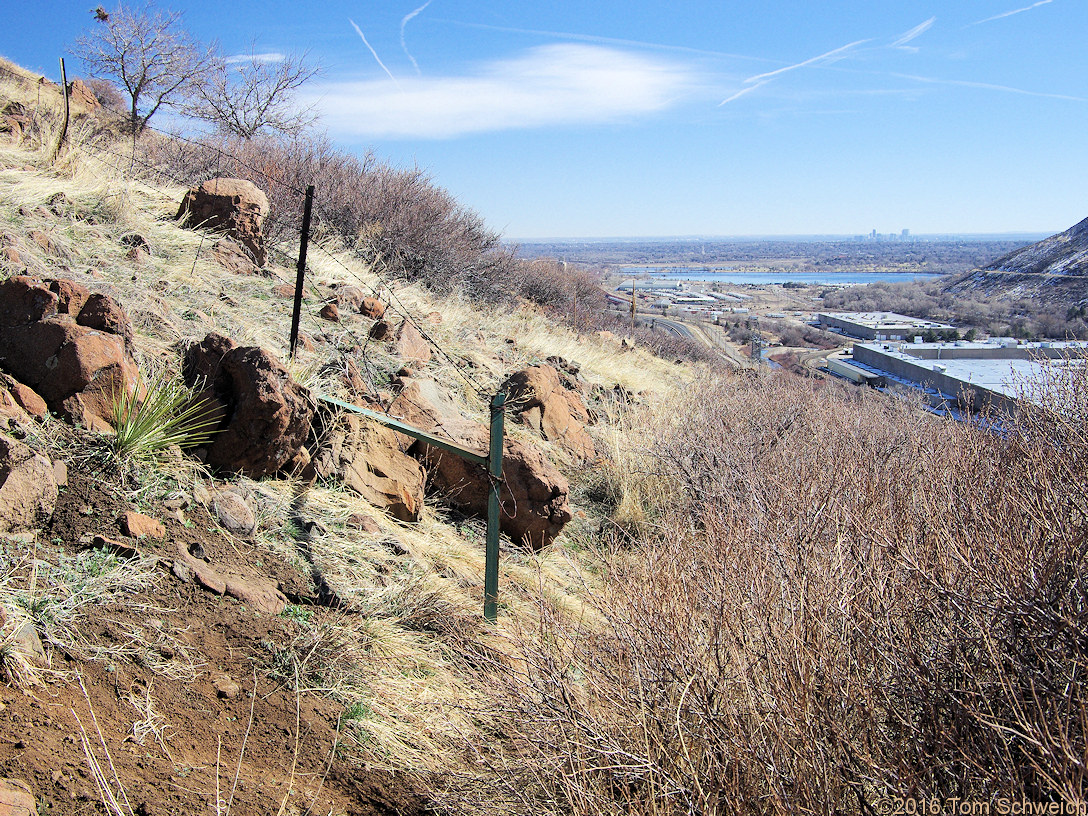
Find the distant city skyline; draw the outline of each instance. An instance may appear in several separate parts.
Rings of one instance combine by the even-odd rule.
[[[764,236],[898,234],[1048,235],[1064,230],[1088,216],[1084,135],[1088,130],[1088,59],[1082,36],[1088,29],[1088,4],[1082,0],[974,0],[805,3],[792,0],[724,4],[702,0],[674,3],[558,0],[512,4],[486,0],[413,0],[378,3],[347,0],[267,0],[260,4],[189,0],[158,5],[183,11],[185,25],[201,40],[218,40],[227,55],[255,51],[274,59],[287,52],[307,51],[326,68],[305,97],[322,115],[321,126],[339,146],[404,167],[418,166],[511,241],[554,237],[720,235]],[[0,36],[0,55],[55,78],[58,58],[94,20],[84,0],[29,0],[11,8]],[[69,73],[81,75],[79,60],[68,57]]]

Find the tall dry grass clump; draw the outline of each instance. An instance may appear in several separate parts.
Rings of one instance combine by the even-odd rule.
[[[572,620],[541,602],[540,622],[516,636],[521,657],[495,686],[502,731],[522,735],[515,750],[493,761],[511,796],[527,810],[588,814],[651,813],[882,813],[899,799],[983,802],[997,809],[1000,799],[1084,802],[1088,711],[1083,675],[1088,657],[1088,599],[1085,586],[1088,374],[1072,366],[1040,405],[1024,409],[1017,432],[1004,437],[924,415],[910,404],[784,378],[738,378],[695,386],[645,449],[659,479],[672,484],[670,506],[654,509],[669,522],[603,553],[601,588],[585,597],[604,626]]]

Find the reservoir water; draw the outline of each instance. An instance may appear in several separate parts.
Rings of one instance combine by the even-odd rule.
[[[900,282],[922,279],[937,279],[939,275],[924,273],[905,273],[879,272],[875,273],[825,272],[745,272],[729,268],[640,266],[642,267],[624,267],[622,274],[638,275],[649,274],[653,279],[668,280],[688,280],[693,281],[764,285],[789,283],[824,285],[844,285],[865,284],[885,281]]]

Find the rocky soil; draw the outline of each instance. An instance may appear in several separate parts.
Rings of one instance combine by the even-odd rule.
[[[88,605],[76,622],[80,636],[70,643],[45,623],[38,648],[15,642],[8,649],[28,649],[28,666],[19,681],[0,684],[0,776],[24,780],[37,800],[39,814],[100,813],[102,796],[90,756],[127,813],[154,815],[228,812],[242,816],[278,813],[422,814],[425,801],[408,778],[358,767],[345,757],[344,709],[315,693],[295,692],[289,657],[302,628],[330,610],[320,607],[311,580],[283,558],[221,529],[206,507],[194,501],[183,509],[149,508],[160,533],[137,538],[125,535],[127,505],[103,483],[73,471],[48,524],[34,541],[8,537],[3,542],[9,591],[23,586],[30,595],[33,564],[76,563],[89,555],[104,565],[127,563],[142,577],[116,599]],[[33,563],[15,549],[33,546]]]

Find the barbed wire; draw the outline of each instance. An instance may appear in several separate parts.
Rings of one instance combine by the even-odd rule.
[[[398,294],[396,284],[374,263],[369,263],[369,269],[379,280],[384,291],[389,292],[386,298],[319,241],[310,240],[310,245],[315,247],[354,280],[364,286],[379,300],[384,300],[388,309],[412,326],[437,354],[450,364],[455,373],[478,394],[486,394],[486,390],[476,378],[466,371],[465,367],[449,354],[413,316]],[[88,140],[80,141],[79,148],[92,154],[100,161],[123,176],[130,175],[135,167],[182,187],[191,186],[192,180],[185,180],[138,155],[134,137],[131,151],[126,150],[124,154]],[[306,190],[271,175],[235,152],[225,149],[222,144],[190,138],[179,133],[160,129],[145,123],[143,128],[167,139],[197,147],[215,154],[215,169],[217,178],[224,158],[297,196],[304,197]],[[277,244],[269,243],[268,249],[297,266],[297,256],[283,249]],[[167,199],[172,194],[145,177],[139,180]],[[0,66],[0,72],[25,83],[34,81],[29,77]],[[321,205],[326,201],[315,194],[315,204],[327,221],[332,220]],[[194,271],[202,250],[204,240],[203,235],[193,260]],[[37,84],[51,80],[41,77]],[[40,112],[41,104],[39,97],[38,106]]]
[[[450,364],[454,371],[478,394],[487,394],[486,390],[481,383],[465,371],[463,366],[456,361],[412,316],[408,309],[397,295],[393,286],[372,264],[370,269],[379,279],[390,295],[386,300],[387,307],[412,326],[435,351]],[[317,247],[325,256],[373,293],[378,300],[382,299],[379,291],[359,277],[358,273],[346,265],[335,255],[319,243],[315,242],[310,245]],[[394,300],[397,306],[392,306]]]

